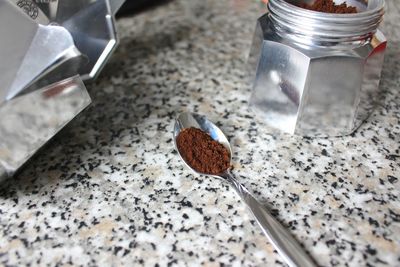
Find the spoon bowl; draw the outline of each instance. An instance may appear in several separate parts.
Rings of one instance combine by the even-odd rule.
[[[223,173],[216,175],[205,173],[200,173],[194,170],[185,160],[178,148],[177,143],[177,138],[183,129],[192,127],[200,129],[209,134],[212,139],[220,143],[226,147],[230,154],[230,161],[232,161],[232,151],[228,140],[221,130],[204,116],[193,113],[186,112],[180,114],[176,119],[173,133],[175,148],[188,168],[199,174],[210,176],[223,179],[231,185],[246,204],[252,213],[263,232],[285,261],[290,267],[311,267],[315,266],[313,261],[298,243],[290,234],[287,229],[282,226],[261,203],[257,201],[255,197],[246,189],[244,185],[237,181],[231,173],[229,168]]]
[[[202,173],[195,170],[187,163],[178,148],[176,141],[178,136],[183,129],[192,127],[197,128],[202,130],[210,135],[212,139],[220,143],[229,151],[230,157],[230,163],[232,160],[232,152],[230,144],[228,140],[222,131],[215,125],[204,116],[194,113],[185,112],[180,114],[177,118],[175,122],[173,137],[176,151],[177,151],[187,167],[195,172],[199,174],[212,176],[218,178],[222,178],[219,176],[206,173]]]

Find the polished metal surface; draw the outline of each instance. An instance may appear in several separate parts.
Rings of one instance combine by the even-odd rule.
[[[98,75],[117,43],[117,39],[114,24],[114,15],[123,3],[123,0],[81,0],[77,1],[61,0],[42,1],[38,0],[0,0],[0,37],[0,57],[3,59],[0,64],[0,178],[8,177],[12,175],[52,137],[81,111],[90,104],[90,98],[81,80],[93,79]]]
[[[27,89],[42,79],[53,79],[55,81],[61,80],[75,75],[79,69],[81,64],[87,63],[86,59],[74,45],[74,41],[71,36],[65,28],[57,26],[47,26],[39,25],[29,48],[26,52],[20,65],[15,79],[9,88],[6,100],[10,100],[20,94],[25,94],[30,92],[34,87],[29,90]],[[9,38],[17,42],[20,37],[15,35]],[[64,71],[58,71],[61,67]],[[59,40],[63,40],[61,43]]]
[[[110,3],[110,8],[112,15],[114,15],[115,16],[117,12],[121,7],[124,4],[125,0],[112,0],[108,3]]]
[[[212,175],[204,173],[199,174],[208,175],[213,177],[222,179],[230,184],[241,198],[246,204],[254,216],[261,229],[288,265],[292,267],[309,267],[316,266],[312,259],[308,256],[304,250],[290,234],[287,229],[282,226],[261,203],[257,201],[245,187],[245,186],[236,180],[229,170],[220,175]],[[228,140],[221,130],[204,116],[192,113],[181,113],[176,120],[173,133],[175,148],[186,165],[189,168],[196,172],[184,159],[177,148],[176,139],[182,129],[193,127],[201,129],[209,134],[212,138],[225,146],[229,151],[232,156],[231,148]]]
[[[4,60],[0,61],[0,82],[1,86],[0,93],[0,104],[6,100],[9,90],[16,77],[18,71],[26,53],[38,29],[38,25],[31,20],[13,4],[5,0],[0,0],[0,22],[2,26],[0,29],[0,36],[2,36],[0,43],[0,57],[3,59],[7,58],[8,60]],[[5,27],[2,25],[14,25],[11,27]]]
[[[5,178],[12,175],[36,152],[52,137],[78,114],[92,102],[82,81],[79,76],[76,76],[48,86],[44,88],[16,98],[0,105],[0,178]]]
[[[39,9],[45,14],[49,21],[50,23],[50,19],[48,18],[54,18],[56,15],[58,11],[58,8],[59,0],[35,0],[35,2]]]
[[[26,16],[17,8],[9,2],[4,0],[0,0],[0,24],[5,25],[9,24],[13,27],[0,27],[0,35],[4,38],[0,42],[0,57],[7,60],[0,61],[0,83],[2,86],[0,90],[0,104],[22,94],[29,92],[28,87],[32,87],[37,81],[42,80],[51,72],[53,77],[59,80],[75,75],[80,67],[85,58],[75,46],[74,41],[68,31],[62,27],[48,25],[48,26],[37,24]],[[55,71],[63,65],[63,72]]]
[[[118,42],[115,26],[115,14],[124,2],[124,0],[79,0],[77,1],[63,0],[41,1],[39,0],[6,0],[18,7],[34,21],[40,24],[45,25],[49,24],[54,25],[58,25],[64,28],[71,34],[76,46],[78,50],[88,58],[87,64],[82,64],[79,73],[84,80],[89,80],[97,77],[100,72],[116,47]]]
[[[306,10],[293,5],[304,1],[269,0],[268,5],[268,13],[259,18],[249,59],[253,90],[249,104],[272,126],[288,133],[306,136],[339,136],[349,134],[359,127],[372,111],[379,88],[379,83],[386,43],[385,37],[377,28],[382,20],[384,12],[384,0],[371,0],[367,3],[354,0],[347,1],[347,4],[356,6],[360,12],[355,14],[331,14]]]
[[[112,4],[114,10],[111,10],[110,0],[98,0],[94,1],[90,0],[71,1],[67,0],[59,0],[57,12],[49,20],[60,25],[69,31],[72,36],[79,51],[88,57],[89,61],[87,65],[82,65],[79,73],[84,80],[95,78],[98,75],[117,45],[118,41],[115,27],[114,14],[121,4],[121,0],[112,1],[118,4]]]

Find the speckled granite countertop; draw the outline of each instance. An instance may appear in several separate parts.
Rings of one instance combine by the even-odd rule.
[[[182,111],[190,110],[206,114],[228,134],[234,150],[235,173],[297,238],[321,266],[400,266],[400,32],[397,24],[400,20],[400,3],[389,0],[384,31],[390,40],[383,75],[380,105],[371,117],[354,135],[341,138],[317,139],[294,137],[276,132],[257,119],[247,106],[250,91],[244,79],[243,67],[257,17],[263,12],[259,3],[240,1],[202,1],[198,5],[186,0],[169,4],[133,17],[118,20],[122,43],[97,82],[88,86],[94,101],[93,105],[59,135],[13,179],[7,181],[0,186],[0,265],[13,266],[31,265],[126,266],[265,266],[282,265],[282,260],[265,238],[234,191],[220,181],[197,176],[184,167],[173,148],[172,133],[174,117]],[[195,19],[189,19],[190,12]]]

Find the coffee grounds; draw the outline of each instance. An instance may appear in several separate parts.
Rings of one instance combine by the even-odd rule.
[[[224,172],[230,167],[230,153],[223,145],[212,139],[210,135],[199,129],[191,127],[182,130],[179,134],[176,141],[177,148],[185,161],[197,172],[216,175]]]
[[[351,6],[347,6],[346,1],[339,5],[336,5],[334,1],[332,0],[317,0],[312,4],[300,3],[298,6],[306,9],[320,12],[331,13],[342,14],[357,13],[357,11],[356,7]]]

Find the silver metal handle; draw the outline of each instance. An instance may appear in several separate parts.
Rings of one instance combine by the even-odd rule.
[[[229,182],[235,189],[238,194],[245,202],[251,211],[262,230],[272,244],[285,261],[290,267],[312,267],[316,266],[314,262],[299,244],[290,234],[287,229],[282,226],[269,212],[269,211],[262,206],[262,204],[257,201],[242,184],[237,181],[229,172],[228,172],[220,176]]]

